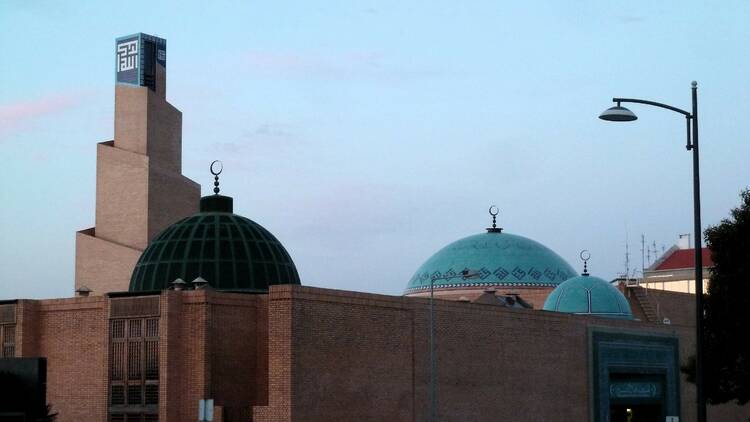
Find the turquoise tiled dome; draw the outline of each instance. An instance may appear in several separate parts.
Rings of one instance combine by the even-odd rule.
[[[554,287],[577,274],[573,268],[552,250],[533,240],[517,235],[501,232],[492,231],[463,238],[444,247],[427,260],[416,272],[407,285],[406,294],[413,293],[430,288],[430,281],[434,278],[434,288],[507,286],[546,287]],[[460,275],[463,270],[477,271],[477,278],[465,279]]]
[[[632,313],[628,301],[616,287],[602,279],[585,274],[570,279],[562,283],[550,293],[543,306],[543,310],[624,319],[633,319]]]

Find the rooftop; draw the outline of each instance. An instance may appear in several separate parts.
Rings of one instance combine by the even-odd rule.
[[[650,271],[654,271],[680,269],[687,269],[694,268],[695,264],[694,253],[695,255],[694,248],[688,249],[673,249],[670,254],[669,250],[657,263],[649,268]],[[711,258],[711,254],[709,248],[702,248],[702,257],[703,267],[713,267],[713,262]]]

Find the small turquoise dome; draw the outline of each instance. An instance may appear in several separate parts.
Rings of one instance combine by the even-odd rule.
[[[498,229],[489,229],[488,232],[467,237],[454,242],[441,249],[420,266],[408,283],[405,294],[415,293],[430,288],[430,282],[433,278],[435,288],[504,286],[511,287],[521,286],[526,287],[555,287],[564,281],[576,275],[574,269],[564,260],[550,249],[535,241],[521,236],[503,232]],[[477,271],[477,278],[464,279],[461,274],[462,270]]]
[[[544,310],[585,315],[590,315],[622,319],[634,319],[627,299],[616,287],[604,280],[584,273],[583,275],[572,278],[562,283],[550,293],[543,306]]]

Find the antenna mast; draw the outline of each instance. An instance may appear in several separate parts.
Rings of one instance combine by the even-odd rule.
[[[626,268],[625,275],[626,282],[627,282],[630,276],[630,266],[629,268],[630,262],[629,244],[629,240],[627,232],[626,231],[625,253],[625,264]]]
[[[644,276],[645,270],[645,235],[641,233],[641,245],[642,265],[641,278],[645,277]]]

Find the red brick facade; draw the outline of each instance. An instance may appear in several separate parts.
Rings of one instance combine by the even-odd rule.
[[[222,421],[419,421],[427,419],[429,399],[429,300],[421,298],[397,297],[296,286],[273,286],[268,296],[205,291],[166,291],[156,296],[75,298],[47,300],[20,300],[8,306],[14,309],[16,356],[48,358],[48,401],[59,414],[58,421],[107,421],[115,406],[110,405],[113,357],[112,321],[158,319],[158,421],[197,421],[198,399],[213,398]],[[677,316],[689,314],[691,296],[662,292],[650,297],[672,321],[671,325],[589,317],[471,303],[437,300],[435,308],[439,416],[446,421],[591,421],[589,334],[592,329],[654,334],[679,338],[680,358],[683,362],[694,348],[691,319]],[[731,421],[750,417],[750,409],[725,405],[709,407],[712,420]],[[683,381],[681,385],[682,421],[694,421],[694,386]],[[632,301],[636,315],[639,303]]]

